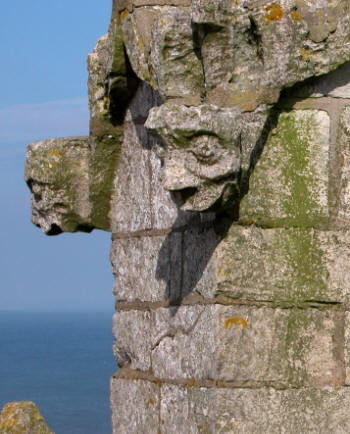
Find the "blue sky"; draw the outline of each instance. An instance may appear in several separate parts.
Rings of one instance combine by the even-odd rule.
[[[113,281],[109,260],[110,234],[95,230],[92,234],[65,234],[55,237],[48,237],[30,223],[30,195],[23,178],[26,145],[31,141],[52,137],[88,134],[87,81],[86,56],[93,48],[98,38],[107,31],[111,10],[111,0],[37,0],[31,1],[13,0],[3,5],[1,15],[0,35],[2,43],[0,77],[0,250],[0,310],[54,311],[67,310],[88,310],[113,311],[112,287]]]

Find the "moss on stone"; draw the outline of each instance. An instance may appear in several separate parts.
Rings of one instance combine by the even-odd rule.
[[[93,148],[90,155],[89,168],[90,187],[89,196],[92,208],[90,218],[92,225],[97,228],[106,230],[110,230],[110,218],[109,214],[110,210],[113,188],[113,183],[116,171],[121,148],[122,132],[122,126],[114,126],[103,115],[92,119],[90,123],[91,137]]]
[[[319,128],[316,112],[302,111],[285,112],[279,115],[277,127],[270,132],[262,154],[250,178],[248,194],[241,200],[240,211],[240,221],[244,224],[249,221],[268,227],[324,227],[328,221],[328,196],[327,189],[328,175],[322,168],[316,169],[315,154],[315,147],[322,146],[314,142]],[[318,155],[323,149],[316,149]],[[321,199],[327,204],[320,204]]]
[[[322,299],[322,293],[327,294],[327,288],[326,283],[329,277],[329,273],[323,262],[323,252],[316,237],[315,232],[311,230],[306,231],[295,229],[290,229],[282,233],[276,240],[273,247],[276,251],[276,254],[284,258],[286,262],[286,267],[285,280],[280,290],[283,294],[283,299],[289,301],[298,302],[302,302]]]

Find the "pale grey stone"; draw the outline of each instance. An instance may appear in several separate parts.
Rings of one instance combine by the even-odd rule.
[[[240,433],[259,434],[266,432],[273,434],[301,434],[308,433],[312,434],[333,432],[339,434],[344,434],[350,431],[350,420],[348,416],[349,396],[349,389],[345,388],[340,390],[330,389],[310,389],[290,390],[258,389],[254,390],[244,389],[229,390],[223,389],[217,391],[215,399],[216,414],[215,433]]]
[[[159,386],[151,382],[139,380],[126,380],[111,377],[111,384],[112,428],[113,434],[127,434],[135,433],[159,434]]]
[[[346,310],[345,314],[344,335],[345,342],[344,349],[345,373],[345,385],[350,386],[350,312]]]
[[[182,256],[182,234],[176,232],[165,236],[150,236],[120,239],[115,239],[112,244],[111,255],[113,270],[115,276],[114,291],[117,301],[133,301],[137,300],[144,301],[176,301],[181,295]]]
[[[295,387],[308,386],[320,387],[340,385],[344,375],[340,358],[342,342],[338,339],[337,328],[342,326],[340,314],[332,310],[300,309],[275,309],[266,307],[228,306],[212,305],[214,306],[186,306],[169,309],[161,308],[150,312],[132,311],[117,313],[114,318],[113,327],[116,341],[115,352],[118,362],[122,365],[130,364],[131,368],[147,371],[151,368],[155,377],[162,379],[173,379],[218,380],[253,386],[262,384],[282,387],[291,386]]]
[[[152,367],[154,375],[159,378],[168,379],[215,378],[215,352],[217,349],[215,343],[215,334],[209,331],[214,327],[215,321],[212,315],[214,311],[209,307],[194,306],[192,307],[182,307],[171,310],[167,309],[158,309],[155,313],[154,322],[154,344],[152,348]]]
[[[130,365],[132,369],[147,371],[151,368],[151,357],[150,350],[152,346],[152,335],[154,332],[152,328],[153,324],[153,317],[150,312],[132,311],[121,312],[115,313],[113,317],[113,333],[115,338],[115,342],[113,348],[117,362],[121,367]]]
[[[112,203],[111,217],[112,223],[112,232],[123,232],[143,230],[152,228],[152,223],[150,197],[150,169],[148,141],[147,133],[143,126],[128,121],[124,126],[124,132],[123,143],[117,171],[114,181],[115,187],[115,191]]]
[[[216,308],[216,342],[217,378],[226,381],[237,381],[243,384],[252,384],[262,382],[266,384],[319,387],[332,386],[338,386],[343,380],[343,371],[340,356],[342,349],[342,341],[337,335],[338,327],[342,327],[341,314],[333,311],[310,309],[273,309],[265,307],[258,308],[254,307],[231,306]]]
[[[181,432],[198,433],[205,432],[218,434],[229,433],[239,434],[243,433],[252,434],[270,433],[275,434],[301,434],[310,433],[314,434],[333,432],[337,434],[345,434],[349,432],[350,426],[347,409],[349,405],[350,397],[348,388],[338,389],[312,389],[314,388],[284,390],[266,389],[214,389],[180,386],[166,386],[162,386],[161,417],[162,432]],[[184,413],[187,417],[188,427],[184,421]]]
[[[157,139],[153,137],[149,139],[151,144],[150,163],[152,172],[151,193],[151,201],[152,211],[154,218],[154,228],[159,229],[175,228],[184,225],[189,218],[179,208],[179,203],[176,202],[176,198],[172,196],[170,192],[165,189],[162,182],[162,167],[163,163],[161,158],[162,146]]]
[[[240,164],[240,143],[241,121],[238,109],[224,109],[211,105],[202,105],[195,107],[190,107],[168,103],[151,110],[145,126],[149,129],[157,132],[167,144],[167,148],[164,163],[163,185],[167,190],[184,192],[181,208],[188,211],[203,211],[209,209],[221,197],[231,189],[237,189],[237,181]],[[192,195],[188,193],[191,188],[193,190]]]
[[[338,136],[339,152],[341,152],[342,164],[340,176],[340,181],[339,202],[337,216],[346,228],[349,227],[350,221],[350,148],[349,144],[350,138],[350,107],[345,107],[342,111],[339,121],[339,127],[340,131]]]
[[[189,434],[198,434],[199,430],[190,404],[191,398],[190,388],[184,387],[180,387],[176,385],[164,384],[161,388],[161,405],[160,409],[161,423],[161,432],[172,434],[184,433]]]

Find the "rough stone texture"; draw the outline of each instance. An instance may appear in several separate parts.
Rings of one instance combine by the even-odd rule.
[[[171,310],[163,308],[148,312],[132,311],[119,313],[114,317],[115,351],[119,364],[123,366],[129,364],[132,369],[152,372],[155,377],[165,380],[193,379],[200,380],[220,380],[246,386],[269,385],[280,387],[309,385],[321,387],[339,385],[345,376],[340,359],[342,348],[337,342],[337,334],[342,323],[342,315],[338,311],[309,309],[275,309],[267,307],[227,306],[212,306],[183,307]],[[129,340],[129,332],[135,337]]]
[[[40,145],[40,152],[30,154],[27,165],[32,174],[27,178],[33,191],[33,220],[50,234],[52,226],[61,230],[105,229],[112,230],[112,260],[117,311],[113,319],[114,353],[121,368],[111,381],[112,433],[288,433],[349,433],[349,394],[350,352],[349,321],[350,289],[350,156],[349,152],[350,110],[349,76],[350,44],[350,8],[348,0],[239,0],[115,0],[109,32],[100,39],[88,60],[89,73],[90,137],[84,140],[81,157],[73,158],[68,144],[65,169],[80,164],[73,183],[58,177],[67,172],[50,170],[57,157],[48,155],[55,142]],[[71,212],[64,214],[60,206],[64,200]],[[50,201],[39,203],[43,190]]]
[[[334,232],[292,228],[288,229],[263,229],[252,226],[244,227],[234,225],[218,248],[212,260],[216,265],[217,291],[235,298],[244,298],[249,300],[302,302],[309,301],[332,302],[349,302],[350,296],[348,291],[350,279],[349,269],[350,241],[348,232]]]
[[[134,238],[122,239],[116,240],[113,244],[111,256],[115,278],[114,291],[117,301],[160,301],[169,300],[176,301],[181,295],[181,275],[182,259],[180,255],[182,241],[182,237],[181,233],[174,233],[167,236]],[[159,257],[159,251],[163,251],[161,257]]]
[[[350,107],[345,107],[342,112],[340,118],[340,131],[338,140],[342,158],[343,160],[341,176],[338,211],[337,215],[340,220],[344,222],[347,227],[349,225],[350,211],[350,148],[349,144],[350,132]]]
[[[155,384],[145,381],[134,381],[132,382],[122,379],[111,378],[111,404],[112,408],[119,408],[120,411],[112,413],[112,426],[113,432],[123,434],[134,433],[143,433],[158,434],[159,418],[159,386]]]
[[[87,138],[83,137],[64,139],[54,139],[33,143],[28,146],[25,174],[25,179],[32,192],[32,222],[42,228],[46,234],[55,234],[63,231],[72,232],[86,228],[86,230],[92,229],[89,220],[91,206],[89,202],[88,167],[88,156],[89,150]]]
[[[25,401],[23,402],[10,402],[4,406],[0,415],[0,433],[5,434],[54,434],[52,430],[49,428],[37,407],[33,402]]]
[[[161,391],[161,432],[168,433],[184,432],[195,433],[240,433],[259,434],[265,432],[276,434],[305,433],[321,433],[334,432],[338,434],[346,434],[350,428],[348,413],[347,409],[349,404],[349,388],[344,388],[340,390],[320,389],[283,390],[265,389],[211,389],[192,387],[171,386],[165,385]]]
[[[242,220],[248,220],[263,226],[318,226],[328,218],[328,205],[330,120],[328,115],[325,111],[307,110],[296,110],[286,113],[281,113],[278,117],[276,127],[272,129],[259,159],[249,180],[249,191],[240,204],[240,214]]]

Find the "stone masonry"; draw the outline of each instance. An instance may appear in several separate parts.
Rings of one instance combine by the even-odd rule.
[[[112,231],[111,258],[115,279],[116,312],[113,321],[114,353],[120,368],[111,380],[111,401],[113,433],[181,434],[200,433],[294,434],[350,432],[350,12],[347,0],[214,1],[199,0],[115,0],[109,34],[101,38],[89,59],[90,137],[49,140],[28,145],[26,180],[32,190],[33,222],[49,234],[98,228]]]

